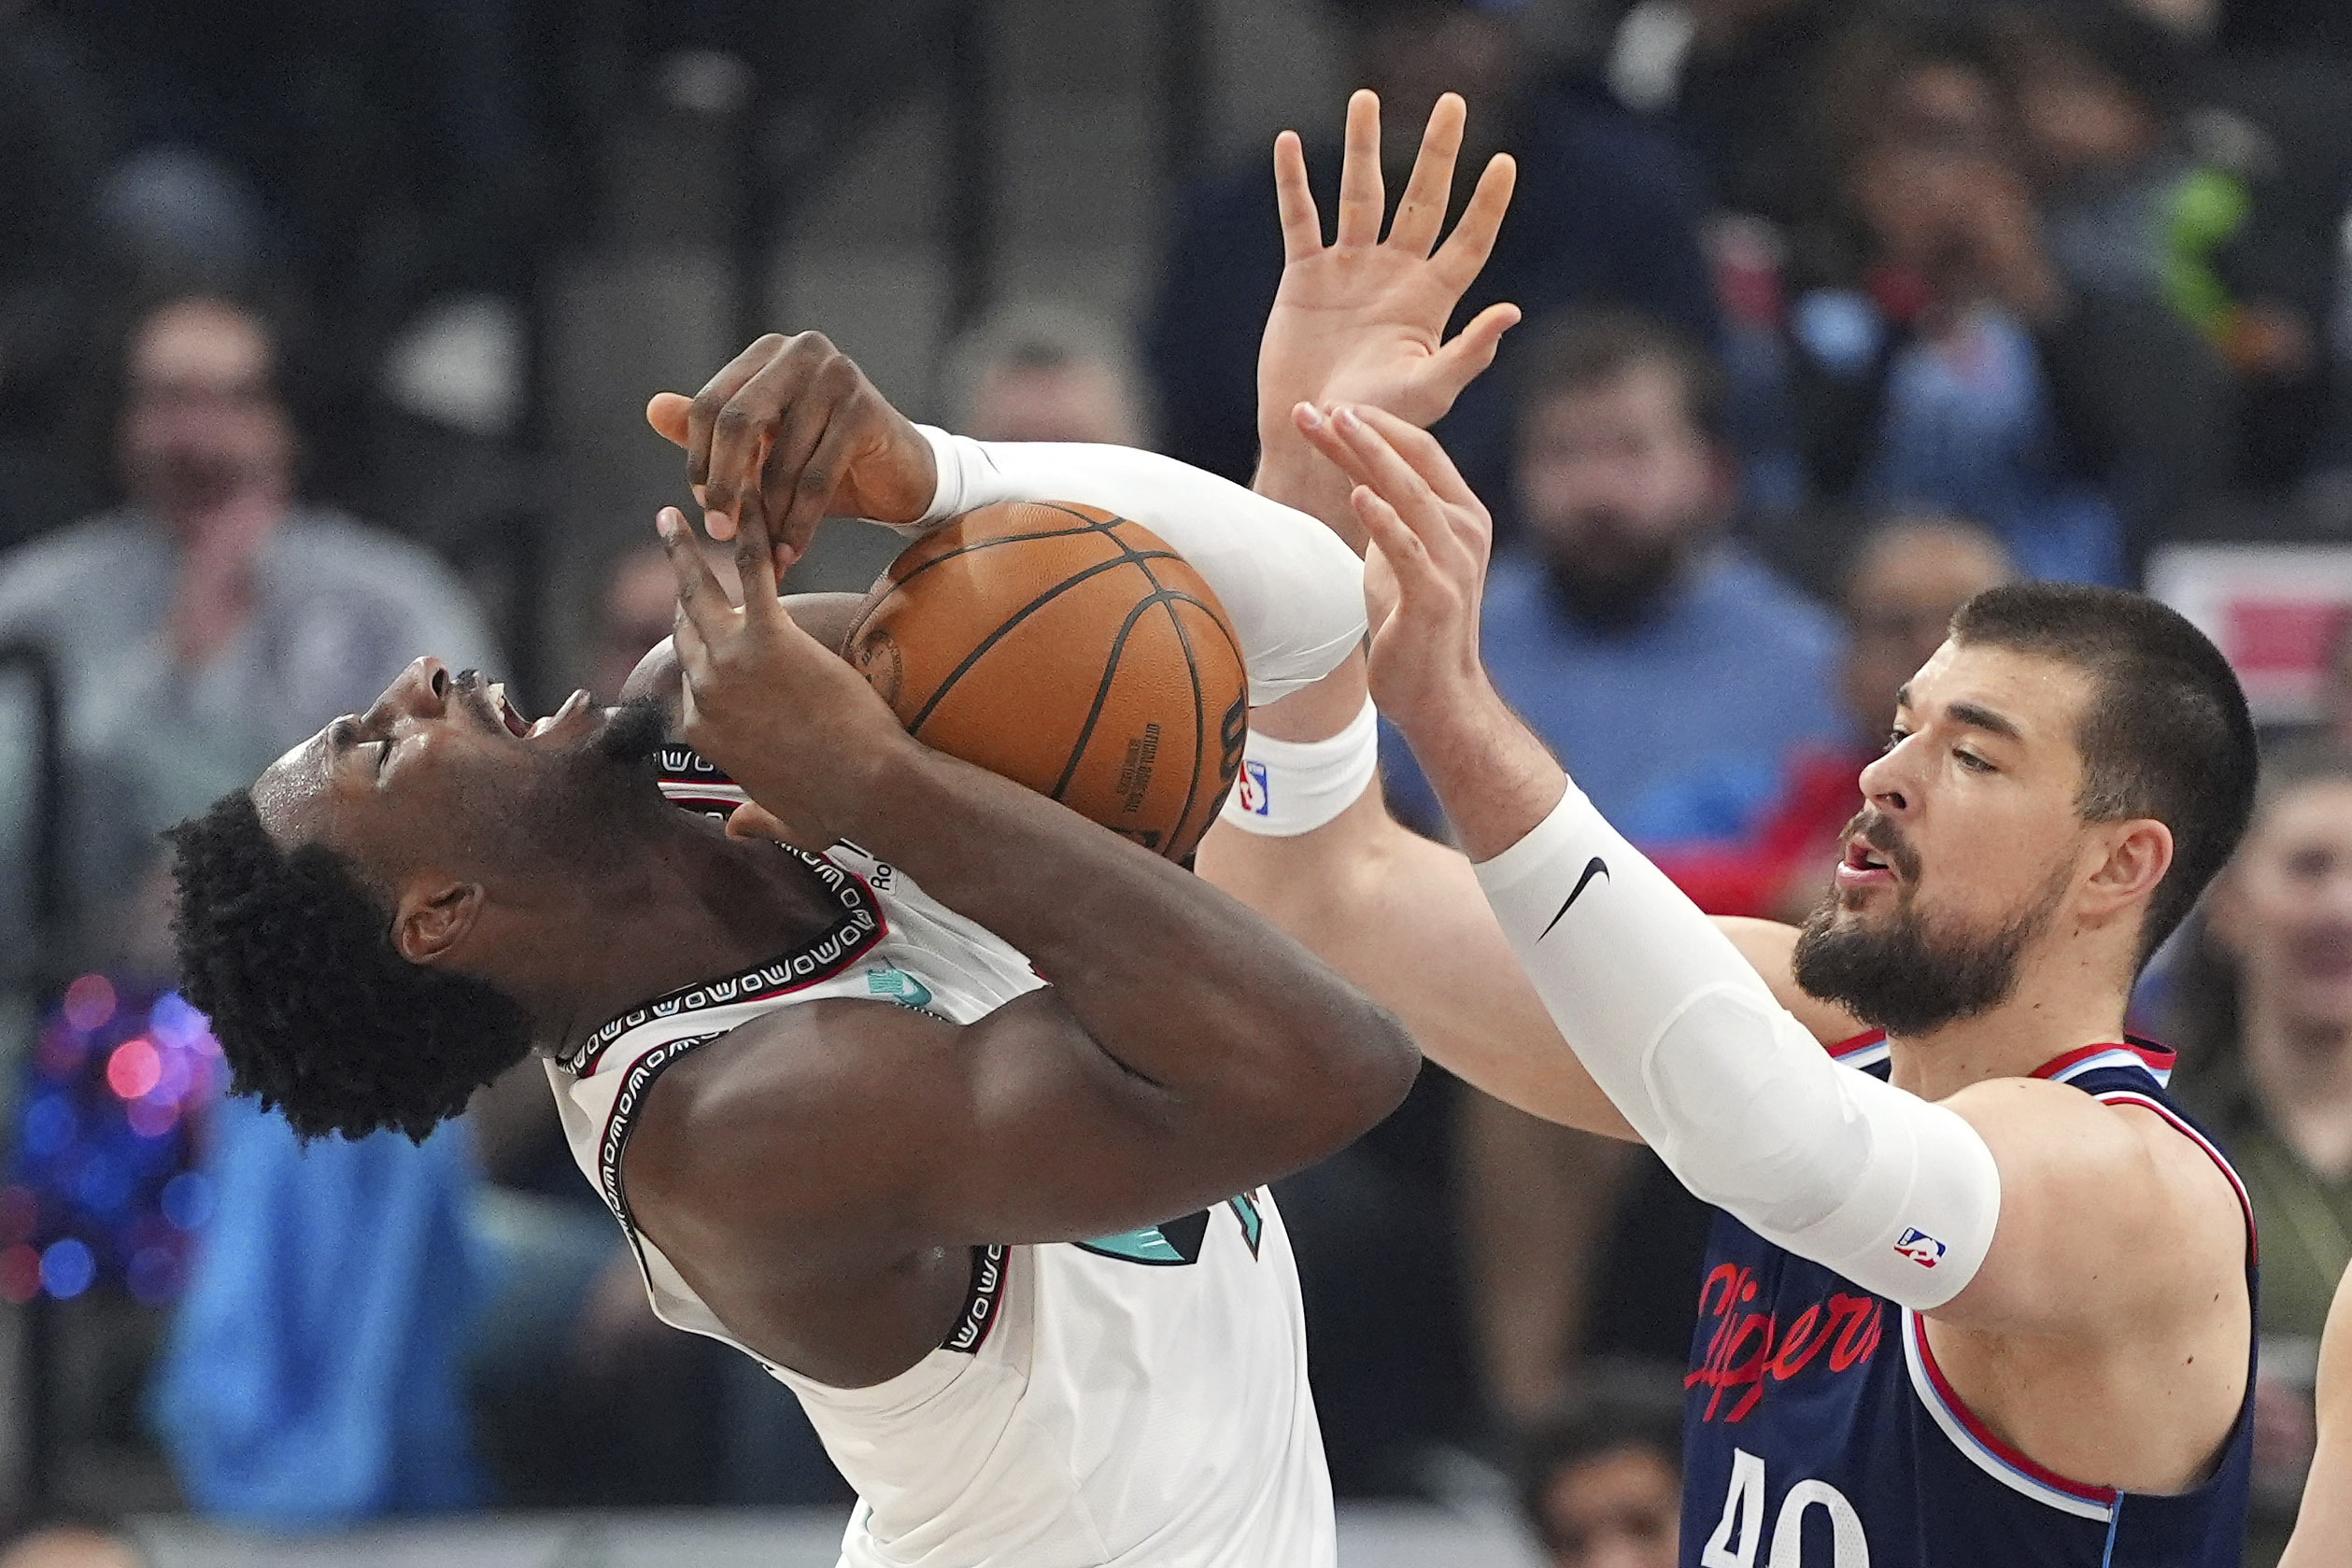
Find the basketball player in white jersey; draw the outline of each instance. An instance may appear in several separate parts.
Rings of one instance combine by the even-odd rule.
[[[421,659],[369,713],[340,720],[177,835],[182,969],[238,1075],[305,1131],[426,1130],[526,1051],[542,1052],[577,1157],[635,1243],[660,1315],[744,1349],[796,1390],[860,1501],[843,1543],[851,1565],[1332,1563],[1329,1494],[1308,1394],[1296,1273],[1264,1183],[1341,1146],[1396,1103],[1415,1058],[1396,1023],[1240,909],[1172,867],[999,780],[914,745],[839,658],[840,601],[773,600],[768,514],[801,542],[820,515],[860,514],[914,529],[989,501],[1062,499],[1111,507],[1161,532],[1215,588],[1244,648],[1254,704],[1274,701],[1326,674],[1362,638],[1356,563],[1316,522],[1167,459],[1116,449],[984,445],[909,425],[820,337],[756,344],[695,400],[656,399],[655,423],[692,448],[700,485],[716,441],[738,488],[711,498],[738,546],[750,608],[726,606],[673,515],[663,521],[682,572],[682,656],[649,658],[628,707],[597,713],[580,697],[531,725],[494,687]],[[1492,359],[1500,316],[1435,355],[1393,343],[1362,359],[1401,395],[1439,409]],[[687,811],[741,799],[668,735],[673,719],[765,808],[737,817],[803,848],[729,837]],[[1491,243],[1506,191],[1489,190],[1439,256],[1466,283]]]

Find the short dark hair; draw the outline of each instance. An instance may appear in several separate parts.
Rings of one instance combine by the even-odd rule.
[[[2150,898],[2139,946],[2142,964],[2179,924],[2235,850],[2251,815],[2259,770],[2256,733],[2238,678],[2218,648],[2180,614],[2144,595],[2111,588],[2027,582],[1991,588],[1964,603],[1951,622],[1951,637],[1960,645],[2002,647],[2066,663],[2088,673],[2094,686],[2076,737],[2085,770],[2078,808],[2088,822],[2149,818],[2164,823],[2174,837],[2174,861]]]
[[[269,836],[248,792],[235,792],[166,832],[175,853],[177,907],[174,927],[184,994],[207,1017],[232,1070],[232,1090],[278,1109],[305,1140],[336,1132],[350,1139],[395,1127],[420,1143],[439,1123],[462,1112],[474,1092],[528,1055],[531,1023],[520,1004],[487,982],[406,962],[390,939],[391,911],[368,890],[345,857],[315,842],[284,851]]]
[[[1712,442],[1724,440],[1730,390],[1727,374],[1715,354],[1693,333],[1642,311],[1613,307],[1585,307],[1570,311],[1540,328],[1523,352],[1516,366],[1519,405],[1523,415],[1555,397],[1608,385],[1640,368],[1654,366],[1668,370],[1679,384],[1685,411],[1693,428]]]
[[[1523,1514],[1548,1549],[1559,1547],[1545,1503],[1550,1485],[1563,1469],[1624,1448],[1649,1448],[1679,1469],[1680,1462],[1683,1377],[1679,1367],[1629,1358],[1609,1357],[1597,1359],[1584,1369],[1567,1398],[1528,1431],[1520,1447],[1518,1476]]]

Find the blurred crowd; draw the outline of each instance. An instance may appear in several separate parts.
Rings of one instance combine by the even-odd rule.
[[[427,652],[494,671],[542,655],[508,605],[478,597],[424,505],[380,482],[380,454],[406,430],[522,450],[539,260],[576,233],[577,166],[592,152],[528,0],[202,7],[177,0],[0,0],[0,679],[51,692],[53,748],[35,746],[39,700],[0,710],[14,770],[0,779],[0,976],[50,1010],[17,1089],[0,1212],[0,1297],[61,1309],[129,1286],[164,1321],[141,1391],[110,1418],[161,1445],[176,1497],[209,1513],[301,1525],[478,1504],[836,1502],[845,1495],[788,1398],[747,1362],[655,1325],[621,1239],[566,1153],[533,1067],[431,1142],[298,1145],[276,1119],[205,1095],[201,1041],[169,1085],[120,1052],[163,1036],[170,945],[156,837]],[[1438,430],[1499,522],[1484,628],[1495,679],[1606,812],[1710,912],[1796,919],[1815,901],[1900,685],[1971,593],[2019,575],[2134,585],[2165,547],[2197,541],[2352,544],[2352,11],[2335,0],[1647,0],[1594,6],[1587,51],[1551,59],[1513,0],[1321,0],[1385,105],[1393,191],[1438,91],[1468,97],[1473,154],[1518,157],[1516,205],[1464,314],[1509,299],[1528,318]],[[1561,1567],[1674,1561],[1678,1408],[1707,1215],[1645,1153],[1536,1123],[1431,1072],[1387,1126],[1282,1189],[1305,1280],[1323,1424],[1342,1494],[1436,1495],[1507,1476],[1535,1536]],[[2280,728],[2256,826],[2238,862],[2152,972],[2140,1010],[2252,1189],[2264,1243],[2255,1562],[2276,1553],[2309,1458],[2317,1334],[2352,1249],[2352,636],[2337,635],[2316,720]],[[942,421],[978,437],[1145,444],[1246,482],[1256,459],[1254,351],[1282,265],[1269,177],[1257,159],[1180,191],[1144,318],[1119,322],[1061,300],[1000,301],[942,355],[933,390]],[[671,622],[670,573],[650,548],[610,562],[575,678],[606,696]],[[740,17],[610,7],[619,57],[648,64],[723,41]],[[456,397],[429,371],[454,321],[495,351]],[[1384,781],[1400,817],[1446,832],[1409,755],[1388,747]],[[168,1147],[109,1188],[97,1123]],[[1303,130],[1325,211],[1339,170],[1337,106]],[[72,975],[106,977],[106,1014],[69,1000]]]

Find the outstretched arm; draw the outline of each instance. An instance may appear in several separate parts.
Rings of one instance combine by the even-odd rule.
[[[1297,407],[1342,403],[1376,407],[1417,427],[1433,423],[1492,361],[1502,335],[1519,318],[1515,306],[1492,306],[1450,341],[1442,334],[1456,304],[1489,256],[1509,205],[1515,172],[1508,156],[1491,162],[1452,231],[1439,245],[1467,110],[1457,94],[1440,96],[1385,238],[1378,98],[1361,91],[1350,100],[1338,228],[1326,245],[1296,135],[1277,139],[1274,169],[1287,264],[1260,353],[1260,492],[1315,515],[1360,553],[1367,535],[1349,498],[1354,484],[1296,424]],[[1260,911],[1404,1016],[1433,1058],[1507,1102],[1549,1120],[1622,1138],[1636,1136],[1577,1060],[1518,967],[1464,856],[1406,829],[1388,813],[1376,788],[1301,832],[1244,831],[1232,812],[1203,841],[1200,873]],[[1368,700],[1365,666],[1359,655],[1312,687],[1252,714],[1253,737],[1322,747],[1348,729]],[[1826,1040],[1854,1034],[1851,1019],[1805,1000],[1787,981],[1788,930],[1746,921],[1727,932]],[[1373,579],[1374,616],[1387,590]]]
[[[771,557],[755,501],[738,519],[746,607],[728,606],[676,512],[663,525],[680,577],[684,737],[755,795],[797,842],[816,847],[850,838],[900,867],[931,895],[1020,949],[1052,982],[961,1028],[905,1009],[852,1002],[792,1011],[761,1038],[723,1041],[665,1091],[668,1109],[638,1132],[629,1180],[654,1200],[648,1234],[702,1265],[730,1327],[761,1327],[760,1293],[729,1281],[775,1275],[787,1284],[815,1260],[842,1268],[842,1252],[809,1246],[811,1229],[846,1236],[868,1268],[904,1265],[971,1244],[1081,1239],[1163,1221],[1299,1168],[1352,1139],[1393,1109],[1410,1081],[1418,1055],[1401,1026],[1352,987],[1211,887],[1024,789],[913,742],[857,674],[799,629],[774,600]]]
[[[1309,426],[1320,445],[1361,481],[1353,501],[1372,534],[1376,566],[1398,583],[1398,607],[1372,640],[1371,685],[1410,742],[1475,860],[1479,880],[1524,971],[1594,1079],[1684,1184],[1777,1243],[1943,1321],[2005,1334],[2095,1333],[2125,1314],[2160,1335],[2188,1332],[2183,1304],[2229,1303],[2201,1323],[2244,1314],[2244,1222],[2232,1190],[2202,1151],[2146,1109],[2112,1109],[2060,1085],[1999,1078],[1936,1104],[1830,1062],[1715,927],[1595,812],[1548,753],[1495,693],[1480,661],[1476,614],[1492,528],[1435,440],[1384,416],[1341,410]],[[2197,1372],[2225,1382],[2243,1374],[2222,1355]]]
[[[2302,1508],[2293,1537],[2279,1568],[2342,1568],[2352,1534],[2352,1270],[2347,1270],[2335,1296],[2322,1339],[2317,1397],[2318,1430],[2317,1450],[2304,1487]]]

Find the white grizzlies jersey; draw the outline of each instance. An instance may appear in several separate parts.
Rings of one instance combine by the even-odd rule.
[[[843,1541],[843,1568],[1210,1568],[1210,1564],[1329,1568],[1337,1561],[1330,1488],[1308,1383],[1302,1305],[1292,1252],[1269,1195],[1262,1190],[1142,1231],[1084,1243],[976,1249],[967,1306],[947,1340],[905,1373],[869,1389],[834,1389],[772,1364],[767,1370],[797,1392],[831,1457],[860,1497]],[[631,1222],[618,1178],[631,1120],[658,1073],[689,1051],[775,1009],[821,998],[870,998],[967,1024],[1041,983],[1019,953],[920,893],[903,874],[846,844],[811,862],[841,898],[842,919],[803,948],[752,971],[673,993],[603,1026],[574,1061],[547,1067],[574,1154],[635,1244],[656,1312],[672,1325],[741,1347]]]

